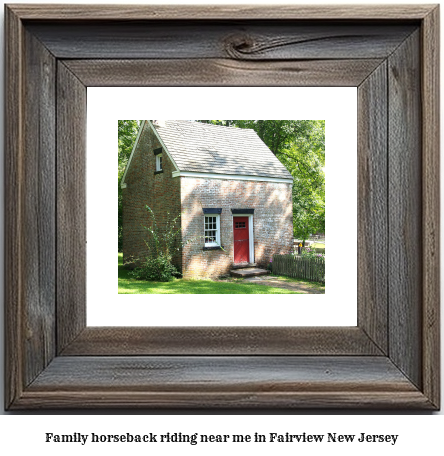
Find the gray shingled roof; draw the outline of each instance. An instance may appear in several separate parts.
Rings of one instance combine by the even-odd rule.
[[[254,130],[220,126],[189,121],[179,120],[166,120],[164,126],[155,126],[158,133],[178,167],[180,171],[185,171],[224,174],[248,175],[278,178],[291,178],[291,175],[259,137]]]

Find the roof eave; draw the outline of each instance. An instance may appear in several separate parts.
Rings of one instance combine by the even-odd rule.
[[[126,166],[125,169],[121,182],[121,188],[126,188],[126,184],[125,181],[128,170],[130,167],[131,162],[136,149],[140,139],[141,134],[145,125],[145,121],[141,121],[141,122],[137,136],[132,150]]]
[[[127,172],[130,167],[132,159],[140,139],[141,134],[146,124],[151,127],[156,137],[159,141],[162,147],[173,164],[176,171],[180,171],[176,163],[172,157],[162,139],[158,133],[155,127],[150,120],[141,121],[141,125],[138,132],[134,145],[126,166],[120,185],[122,189],[127,187],[125,180]]]
[[[173,173],[180,170],[165,144],[156,128],[150,120],[147,120],[148,125],[151,127],[155,135],[160,143],[162,147],[173,164],[175,168],[176,171],[173,171]]]
[[[216,173],[211,173],[188,171],[176,171],[172,173],[173,178],[176,177],[187,177],[200,178],[215,179],[238,180],[260,181],[265,182],[284,183],[293,184],[293,178],[291,177],[286,178],[284,177],[262,176],[254,175],[230,174]]]

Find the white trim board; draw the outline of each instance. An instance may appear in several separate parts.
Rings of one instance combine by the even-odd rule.
[[[254,263],[254,231],[253,227],[254,219],[254,214],[232,214],[233,219],[234,219],[234,217],[248,217],[249,225],[249,255],[250,253],[249,263]],[[232,233],[233,231],[233,226],[234,220],[233,220],[232,221]],[[233,251],[233,264],[234,262],[234,249]],[[233,246],[234,244],[234,232],[233,234]]]
[[[278,178],[258,176],[246,175],[232,175],[226,174],[208,173],[181,171],[175,171],[172,173],[172,177],[180,177],[201,178],[214,179],[237,180],[260,181],[267,182],[292,184],[294,179],[286,178]]]

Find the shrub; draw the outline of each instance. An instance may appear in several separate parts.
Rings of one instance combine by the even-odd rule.
[[[303,249],[302,248],[301,256],[307,258],[325,258],[325,254],[319,253],[313,248],[307,247]]]
[[[169,212],[167,215],[167,222],[165,228],[158,227],[154,213],[149,206],[145,206],[152,219],[151,226],[142,226],[149,234],[148,238],[144,240],[149,252],[149,256],[144,259],[132,259],[126,264],[134,264],[138,265],[129,273],[132,277],[138,280],[146,280],[166,282],[171,281],[175,276],[179,277],[180,273],[172,263],[173,254],[180,249],[180,215],[171,220]]]
[[[167,220],[164,228],[157,225],[156,218],[153,211],[149,206],[145,206],[152,219],[151,226],[142,226],[149,233],[148,238],[144,240],[149,252],[149,256],[145,260],[132,258],[125,264],[138,265],[134,270],[130,272],[132,277],[139,280],[147,280],[167,282],[172,280],[175,277],[181,277],[181,274],[172,263],[173,255],[178,252],[180,248],[193,241],[204,236],[200,236],[188,240],[181,245],[180,241],[181,239],[180,214],[171,220],[169,213],[167,211]]]
[[[165,282],[171,281],[175,276],[179,278],[180,273],[171,262],[171,257],[168,257],[161,253],[156,257],[149,257],[139,266],[129,273],[130,275],[137,280],[145,280]]]

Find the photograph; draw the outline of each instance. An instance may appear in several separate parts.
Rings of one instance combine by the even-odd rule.
[[[325,290],[325,120],[118,120],[118,185],[118,228],[119,294],[158,294],[171,293],[190,294],[323,294]]]

